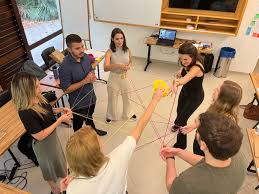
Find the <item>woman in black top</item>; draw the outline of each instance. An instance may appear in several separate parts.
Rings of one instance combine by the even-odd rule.
[[[179,95],[177,110],[177,117],[172,128],[172,131],[175,131],[182,127],[186,125],[189,118],[192,114],[199,106],[202,102],[204,98],[204,91],[202,86],[204,75],[204,68],[202,63],[202,59],[198,52],[197,48],[190,42],[186,42],[180,46],[179,51],[179,61],[183,67],[177,74],[177,79],[173,82],[174,91],[175,93],[179,86],[183,85],[183,86]],[[187,136],[179,131],[177,137],[177,141],[174,145],[174,147],[185,149],[187,145]]]
[[[26,132],[32,136],[33,138],[32,146],[38,161],[44,178],[49,184],[53,193],[58,194],[60,191],[59,187],[56,182],[58,178],[64,178],[66,175],[66,163],[64,154],[59,140],[55,130],[62,122],[69,123],[71,119],[72,115],[71,109],[63,108],[52,109],[51,105],[47,103],[43,96],[41,94],[40,84],[36,77],[32,75],[25,73],[19,73],[14,76],[11,84],[11,88],[13,101],[18,111],[21,120],[24,125]],[[54,113],[55,114],[64,112],[64,114],[56,120]]]

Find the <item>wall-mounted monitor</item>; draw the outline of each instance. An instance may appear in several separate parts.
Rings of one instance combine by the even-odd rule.
[[[190,9],[207,10],[212,11],[231,12],[235,12],[238,4],[239,0],[169,0],[169,8],[177,8]]]

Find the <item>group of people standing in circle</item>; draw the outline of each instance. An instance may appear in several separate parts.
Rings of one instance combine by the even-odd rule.
[[[82,40],[78,35],[72,34],[67,36],[66,41],[69,53],[65,58],[59,69],[60,86],[69,97],[70,108],[52,108],[41,94],[40,83],[35,76],[25,73],[19,73],[14,76],[11,85],[12,96],[27,133],[31,135],[33,139],[32,145],[44,178],[50,184],[51,192],[57,194],[66,189],[68,193],[94,193],[98,194],[107,193],[127,193],[127,187],[126,179],[128,164],[138,141],[145,127],[149,121],[156,106],[162,97],[165,91],[158,89],[154,95],[143,115],[139,118],[138,122],[124,141],[108,155],[102,154],[102,144],[97,135],[102,136],[108,132],[98,129],[95,125],[93,118],[96,102],[96,96],[94,90],[93,83],[96,79],[89,58],[84,52]],[[187,125],[188,119],[201,104],[204,99],[203,81],[205,72],[202,58],[192,43],[186,42],[179,47],[179,60],[182,68],[177,72],[177,77],[172,84],[172,91],[176,96],[178,88],[182,86],[179,96],[176,119],[172,125],[172,132],[178,132],[176,142],[171,149],[162,147],[161,155],[168,163],[167,158],[171,159],[187,147],[187,133],[200,127],[203,123],[198,117],[193,124]],[[107,85],[108,99],[106,118],[106,124],[119,120],[118,109],[118,99],[121,94],[123,103],[122,119],[128,119],[137,120],[137,116],[132,112],[129,94],[130,84],[127,78],[128,72],[132,66],[132,54],[126,43],[125,35],[121,29],[116,28],[112,31],[110,46],[105,56],[104,70],[110,72]],[[218,117],[212,114],[219,114],[237,123],[238,119],[238,107],[242,97],[242,89],[237,83],[230,81],[225,81],[222,85],[215,89],[212,98],[212,103],[208,109],[208,118]],[[66,148],[66,157],[62,150],[61,145],[55,129],[63,123],[69,123],[73,120],[74,133],[68,141]],[[207,148],[201,147],[201,140],[195,138],[193,145],[193,152],[206,158]],[[167,185],[170,192],[174,193],[171,188],[176,177],[165,185]],[[67,160],[71,172],[74,172],[74,176],[67,176]],[[238,132],[238,126],[223,118]],[[226,160],[238,152],[239,148],[226,157]],[[58,178],[64,178],[61,182],[61,188],[57,182]],[[56,120],[57,113],[64,113]],[[238,145],[242,136],[238,133]],[[84,120],[87,126],[82,128]],[[203,137],[198,128],[199,137]],[[180,151],[174,154],[175,150]]]

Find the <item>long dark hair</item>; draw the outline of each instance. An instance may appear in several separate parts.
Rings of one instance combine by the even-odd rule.
[[[129,51],[128,50],[127,43],[126,45],[126,40],[125,36],[123,32],[120,28],[114,28],[112,31],[111,35],[110,50],[111,48],[112,52],[116,52],[116,48],[115,44],[113,40],[116,34],[122,34],[123,36],[124,41],[122,46],[122,50],[125,52]]]
[[[203,66],[204,66],[203,62],[203,58],[198,52],[197,48],[190,42],[186,42],[182,44],[179,48],[179,49],[178,53],[180,54],[184,54],[189,55],[192,59],[192,61],[191,64],[186,68],[189,69],[194,65],[198,62],[197,61],[201,63],[202,65]]]

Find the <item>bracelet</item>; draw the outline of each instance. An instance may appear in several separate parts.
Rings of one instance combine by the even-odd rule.
[[[175,160],[175,157],[173,156],[171,157],[167,157],[166,160],[169,159],[171,159]]]

